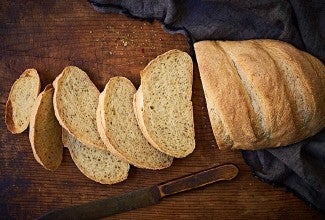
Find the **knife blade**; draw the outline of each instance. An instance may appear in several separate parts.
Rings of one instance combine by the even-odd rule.
[[[44,220],[57,219],[55,220],[64,219],[96,219],[110,216],[119,213],[156,204],[163,198],[172,195],[207,185],[219,181],[230,180],[236,177],[239,170],[234,164],[225,164],[223,165],[217,166],[195,173],[163,183],[156,185],[135,190],[121,195],[110,197],[105,199],[65,208],[52,211],[39,218]]]

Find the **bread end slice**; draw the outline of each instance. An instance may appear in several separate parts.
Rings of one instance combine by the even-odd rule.
[[[16,80],[11,88],[9,96],[7,102],[6,101],[5,120],[6,124],[9,131],[14,134],[21,133],[27,129],[29,123],[30,117],[30,113],[33,105],[40,91],[41,85],[39,75],[35,69],[26,69],[18,79]]]
[[[62,132],[62,139],[64,146],[68,148],[71,156],[74,162],[80,171],[87,177],[92,180],[102,184],[113,184],[121,182],[127,179],[128,173],[130,167],[128,163],[123,162],[113,155],[108,151],[89,147],[85,145],[80,142],[73,136],[63,129]]]
[[[30,122],[29,137],[35,159],[46,169],[50,170],[54,170],[58,168],[61,163],[62,159],[63,149],[63,145],[61,139],[62,134],[61,133],[62,129],[55,116],[53,106],[53,96],[54,90],[52,85],[47,85],[44,91],[40,93],[36,100],[31,112]]]

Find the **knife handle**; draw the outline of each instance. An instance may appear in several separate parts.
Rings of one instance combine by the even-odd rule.
[[[230,180],[236,177],[239,171],[237,167],[233,164],[226,164],[214,167],[209,169],[202,171],[183,177],[172,180],[158,185],[158,188],[160,192],[161,198],[175,194],[181,192],[197,188],[216,182],[226,180]]]

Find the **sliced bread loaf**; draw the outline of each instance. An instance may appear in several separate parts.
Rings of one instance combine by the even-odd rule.
[[[251,150],[289,145],[315,134],[324,128],[325,122],[325,92],[324,88],[325,78],[325,67],[323,63],[313,56],[301,51],[287,43],[275,40],[265,39],[261,40],[231,41],[207,41],[195,42],[194,47],[207,103],[211,123],[219,148],[232,149],[244,149]]]
[[[30,121],[29,137],[35,159],[46,169],[50,170],[54,170],[58,168],[62,161],[63,147],[62,140],[61,127],[55,116],[53,106],[53,96],[54,90],[52,85],[47,85],[42,93],[40,93],[36,100],[31,112]]]
[[[176,50],[171,50],[159,56],[148,64],[146,68],[141,73],[141,85],[134,97],[134,107],[139,126],[147,140],[157,149],[173,157],[181,158],[190,154],[195,149],[193,110],[191,99],[192,94],[193,66],[191,58],[187,53]]]
[[[26,69],[22,74],[15,82],[11,88],[9,96],[6,104],[5,117],[6,124],[9,131],[13,133],[20,133],[24,131],[28,126],[30,119],[30,113],[33,105],[40,91],[40,87],[41,85],[39,75],[35,69]]]
[[[97,110],[97,122],[98,130],[104,142],[111,152],[133,165],[140,168],[155,169],[162,169],[168,167],[172,164],[173,158],[161,152],[150,145],[143,135],[137,123],[133,109],[133,97],[136,91],[135,87],[127,78],[121,77],[114,77],[109,80],[104,90],[99,97],[99,104]]]
[[[112,184],[120,182],[127,179],[129,168],[129,164],[123,162],[106,150],[97,149],[92,147],[89,147],[83,144],[65,130],[63,128],[62,133],[62,139],[64,146],[68,148],[71,156],[74,162],[78,168],[84,175],[90,179],[103,184]]]
[[[79,141],[88,146],[104,150],[106,150],[106,147],[101,139],[97,130],[96,117],[96,111],[98,104],[98,100],[100,92],[98,90],[86,73],[77,67],[71,66],[67,66],[63,71],[55,80],[53,83],[55,89],[53,103],[54,101],[55,114],[61,126],[78,139]]]

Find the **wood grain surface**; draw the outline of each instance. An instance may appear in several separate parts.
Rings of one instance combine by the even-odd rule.
[[[171,49],[177,49],[189,52],[189,46],[184,36],[166,34],[158,22],[149,23],[114,14],[101,14],[94,11],[86,1],[26,1],[4,1],[0,2],[0,75],[0,116],[1,139],[0,162],[0,219],[16,218],[25,219],[36,218],[48,211],[124,193],[141,187],[148,186],[169,180],[220,164],[230,162],[238,165],[240,172],[237,178],[229,182],[218,183],[164,199],[157,205],[120,214],[112,217],[112,219],[268,219],[322,219],[321,214],[309,207],[305,203],[283,188],[275,188],[258,180],[252,176],[239,151],[218,151],[208,118],[205,100],[196,62],[195,64],[193,94],[196,140],[196,148],[193,154],[183,159],[176,159],[170,168],[159,171],[143,170],[132,167],[127,181],[114,185],[101,185],[90,180],[81,174],[70,158],[69,152],[65,149],[62,165],[58,170],[51,172],[44,169],[34,160],[28,137],[28,130],[19,135],[12,135],[6,128],[4,121],[5,103],[12,84],[26,68],[36,68],[39,72],[42,83],[42,89],[49,83],[68,65],[75,65],[86,71],[99,89],[102,90],[110,77],[121,75],[127,77],[138,87],[140,80],[139,73],[152,58]]]

